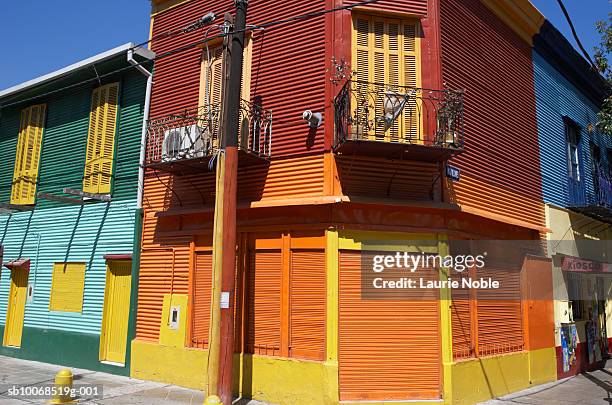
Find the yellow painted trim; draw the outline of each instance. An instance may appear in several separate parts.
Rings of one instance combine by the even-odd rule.
[[[169,10],[189,1],[191,0],[152,0],[151,3],[152,6],[151,11],[151,15],[154,16],[163,12]]]
[[[350,230],[344,230],[339,232],[339,250],[362,250],[363,242],[368,242],[368,248],[373,250],[382,251],[398,251],[396,250],[433,253],[437,253],[438,249],[437,238],[437,234],[417,233],[385,232]],[[412,241],[423,241],[428,243],[424,245],[415,246]]]
[[[503,355],[466,360],[455,363],[452,367],[452,405],[469,405],[521,390],[543,383],[556,380],[556,357],[554,348],[547,348],[535,351],[514,353]]]
[[[333,380],[337,380],[337,367],[321,362],[243,354],[234,354],[234,393],[246,397],[281,405],[304,404],[332,404],[339,403]],[[174,384],[189,388],[204,390],[207,378],[208,350],[167,346],[148,341],[132,340],[132,360],[130,373],[131,377],[141,379]]]
[[[150,49],[152,44],[151,41],[153,37],[154,18],[154,15],[151,15],[150,20],[150,25],[148,41],[149,41],[147,46],[149,50]]]
[[[451,306],[452,302],[451,291],[448,287],[440,290],[440,323],[441,343],[443,391],[443,397],[447,403],[452,403],[452,368],[453,362],[452,339],[452,321]],[[440,234],[438,238],[438,251],[441,256],[445,256],[449,254],[449,246],[446,234]],[[446,281],[449,277],[449,273],[450,269],[443,267],[439,269],[439,277],[441,281]]]
[[[483,4],[492,11],[507,25],[526,42],[531,46],[533,43],[533,36],[537,34],[545,20],[545,18],[533,4],[528,0],[482,0]]]
[[[161,345],[175,347],[184,347],[186,338],[186,329],[188,314],[187,310],[188,294],[165,294],[163,300],[162,314],[160,324],[159,342]],[[179,320],[177,329],[170,329],[170,307],[179,307]]]
[[[326,361],[330,364],[338,364],[338,343],[339,321],[339,257],[338,253],[339,245],[339,241],[338,232],[334,230],[327,230],[326,263],[327,269],[326,273],[327,281],[327,305],[326,336],[327,354]]]

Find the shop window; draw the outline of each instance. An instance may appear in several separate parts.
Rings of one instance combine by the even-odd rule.
[[[53,268],[51,292],[49,306],[49,311],[76,312],[82,312],[85,273],[86,263],[55,263]]]
[[[109,194],[111,190],[111,183],[113,172],[116,127],[118,113],[119,83],[113,83],[93,89],[90,113],[90,117],[83,183],[83,191],[96,194]]]
[[[46,109],[46,104],[40,104],[31,106],[22,110],[21,115],[20,127],[14,166],[14,173],[10,200],[12,204],[19,204],[23,205],[35,203],[35,199],[44,126]]]

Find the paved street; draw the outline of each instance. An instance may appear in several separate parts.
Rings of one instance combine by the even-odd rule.
[[[606,369],[580,375],[562,380],[552,383],[539,386],[503,397],[498,399],[485,402],[479,405],[509,405],[522,404],[545,405],[607,405],[612,404],[612,368]]]
[[[150,382],[81,369],[70,368],[74,376],[74,386],[86,384],[103,386],[103,394],[101,399],[88,400],[84,398],[79,399],[79,403],[96,404],[131,404],[154,405],[160,404],[169,405],[181,405],[194,404],[201,405],[203,401],[203,392],[160,383]],[[53,384],[56,373],[65,367],[30,361],[23,360],[0,356],[0,405],[37,404],[46,404],[48,399],[38,399],[18,397],[9,395],[9,389],[14,386],[21,387],[46,385]],[[263,405],[263,403],[255,401],[241,401],[239,405]]]
[[[72,368],[75,386],[86,384],[103,386],[103,394],[101,399],[80,398],[79,403],[96,404],[121,404],[150,405],[163,404],[182,405],[203,403],[203,392],[160,383],[150,382],[81,369]],[[509,405],[522,404],[545,405],[612,405],[612,367],[543,385],[480,404],[483,405]],[[40,404],[47,403],[47,399],[26,398],[9,395],[9,388],[14,387],[40,386],[53,383],[55,374],[64,367],[0,356],[0,404],[14,405],[23,404]],[[255,401],[237,401],[241,405],[264,405],[263,403]]]

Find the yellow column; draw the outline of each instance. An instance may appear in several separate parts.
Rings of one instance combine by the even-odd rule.
[[[337,230],[328,230],[326,233],[326,279],[327,291],[326,296],[327,300],[326,327],[326,358],[327,380],[329,399],[331,403],[337,403],[339,399],[338,372],[338,344],[339,322],[339,239]]]
[[[442,364],[443,380],[443,389],[444,401],[447,405],[452,403],[452,366],[453,362],[452,345],[452,333],[451,306],[452,302],[451,295],[451,290],[447,288],[440,289],[440,312]],[[443,234],[438,234],[438,251],[440,256],[445,256],[449,253],[449,249],[447,235]],[[449,272],[453,269],[441,267],[439,273],[440,280],[445,281],[449,279]]]

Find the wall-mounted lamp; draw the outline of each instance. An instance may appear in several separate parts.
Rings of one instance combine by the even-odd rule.
[[[311,128],[317,128],[321,126],[323,121],[323,117],[321,113],[314,113],[310,110],[306,110],[303,114],[303,118],[308,124]]]

